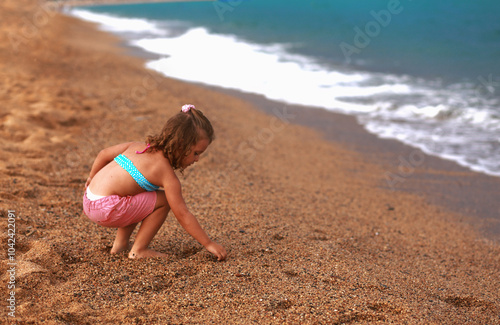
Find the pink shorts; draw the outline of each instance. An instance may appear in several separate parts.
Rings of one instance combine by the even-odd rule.
[[[153,212],[156,203],[157,195],[155,191],[150,192],[144,192],[134,196],[121,197],[116,195],[107,196],[94,201],[88,199],[85,192],[83,196],[83,208],[85,213],[89,219],[98,224],[105,227],[118,228],[124,227],[132,224],[140,222]]]

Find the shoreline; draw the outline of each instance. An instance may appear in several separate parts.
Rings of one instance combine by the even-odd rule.
[[[44,0],[49,4],[54,3],[58,6],[65,6],[69,7],[76,6],[95,6],[112,5],[133,4],[144,3],[167,2],[179,2],[202,1],[214,1],[212,0]]]
[[[14,54],[6,38],[0,44],[0,70],[5,72],[0,98],[3,109],[0,119],[0,180],[3,185],[0,195],[0,225],[6,230],[14,210],[16,230],[15,265],[15,319],[4,313],[3,319],[24,323],[217,324],[331,324],[354,323],[436,324],[470,323],[495,324],[500,313],[500,271],[500,247],[480,234],[457,215],[407,191],[392,191],[382,186],[387,168],[347,144],[371,146],[370,142],[356,142],[349,123],[336,116],[335,138],[345,133],[345,143],[329,141],[316,130],[293,123],[295,119],[314,116],[328,124],[329,113],[298,110],[295,117],[280,118],[260,111],[254,103],[200,86],[165,77],[144,68],[144,61],[128,55],[115,36],[96,30],[95,25],[66,16],[56,15]],[[228,260],[219,263],[183,230],[171,213],[151,244],[152,249],[169,254],[167,259],[129,260],[125,254],[109,254],[116,230],[95,225],[82,214],[83,185],[97,153],[109,145],[141,139],[161,129],[166,119],[188,102],[202,108],[214,125],[217,137],[200,161],[180,177],[187,206],[210,236],[229,250]],[[22,30],[22,17],[31,17],[37,9],[35,0],[6,0],[0,6],[10,21],[0,21],[1,36]],[[7,273],[11,261],[5,253],[0,262],[2,288],[12,280]],[[399,153],[383,156],[391,163]],[[435,172],[437,182],[448,173]],[[4,235],[4,251],[9,243]]]
[[[405,191],[423,196],[431,203],[462,215],[466,220],[488,238],[500,244],[500,206],[497,202],[500,186],[500,177],[474,171],[453,161],[425,153],[421,150],[394,139],[385,139],[367,131],[357,120],[355,116],[330,111],[326,109],[290,104],[271,100],[259,94],[254,94],[208,85],[193,83],[200,86],[234,96],[253,103],[255,107],[271,115],[273,108],[285,106],[298,117],[292,122],[311,128],[323,135],[326,140],[342,145],[363,155],[371,162],[381,166],[385,171],[384,181],[379,186],[383,188],[390,188],[397,191]],[[438,176],[440,181],[436,182]]]
[[[482,97],[478,96],[477,103],[472,103],[466,108],[461,106],[469,102],[465,98],[465,91],[460,92],[454,91],[462,86],[466,87],[465,78],[462,84],[457,81],[454,89],[451,85],[441,86],[440,81],[434,80],[436,83],[420,81],[414,76],[393,75],[390,71],[380,71],[380,80],[376,81],[376,77],[367,70],[365,78],[375,78],[372,83],[375,85],[384,80],[383,92],[387,91],[387,94],[373,94],[363,100],[363,96],[370,94],[364,91],[372,91],[360,84],[352,94],[347,89],[346,98],[340,97],[341,101],[335,107],[331,107],[331,100],[327,100],[329,95],[326,89],[327,85],[318,85],[317,89],[324,88],[319,97],[324,97],[324,102],[317,103],[316,107],[323,105],[341,113],[345,108],[348,115],[359,115],[350,111],[352,109],[366,112],[360,115],[361,119],[374,134],[390,135],[394,138],[403,138],[408,145],[420,148],[431,155],[442,157],[446,159],[452,158],[461,165],[484,174],[500,177],[500,174],[496,170],[495,153],[497,148],[494,131],[487,126],[484,127],[484,134],[479,131],[473,132],[478,124],[483,112],[487,117],[490,111],[484,104]],[[281,94],[279,98],[296,98],[303,103],[314,102],[303,93],[304,88],[295,90],[296,95],[287,94],[285,89],[277,87],[276,91]],[[161,46],[162,40],[160,36],[157,41],[154,37],[137,35],[133,36],[126,34],[125,38],[130,37],[134,40],[141,42],[147,46]],[[340,73],[357,72],[355,67],[350,68],[332,65],[332,69],[316,67],[323,73],[332,70]],[[197,77],[185,77],[189,80],[201,80],[210,84],[213,78],[202,73]],[[268,92],[264,89],[259,90],[254,82],[249,81],[248,85],[242,84],[241,89],[254,89],[264,94]],[[477,151],[481,146],[491,145],[491,155]],[[448,99],[456,96],[463,99],[455,101],[462,103],[455,108]],[[106,25],[113,26],[113,23],[106,20],[105,15],[101,18],[88,18],[100,21]],[[396,79],[399,86],[404,85],[405,90],[391,88]],[[224,44],[228,47],[227,51],[231,51],[231,40],[227,39]],[[468,146],[470,139],[477,139],[477,145]],[[491,126],[497,125],[495,115],[491,119]],[[150,21],[146,16],[140,15],[142,21]],[[186,62],[185,71],[190,69],[189,62]],[[232,78],[230,71],[227,75],[226,81]],[[217,62],[216,66],[224,66],[224,62]],[[474,119],[472,123],[466,123],[469,117]],[[349,74],[342,83],[339,79],[341,86],[349,78]],[[341,96],[342,88],[340,88],[336,97]],[[303,74],[310,69],[304,66]],[[334,87],[335,81],[331,80],[332,84],[327,87]],[[232,85],[216,82],[226,87]],[[175,43],[179,33],[171,41]],[[196,69],[204,72],[204,67],[200,67]],[[206,27],[212,30],[210,22]],[[456,137],[449,136],[458,132]],[[215,23],[213,27],[217,28],[219,24]],[[269,55],[278,56],[277,52]],[[273,64],[268,68],[273,71]],[[474,100],[475,96],[466,97]],[[212,36],[204,35],[202,39]],[[176,72],[176,76],[184,77]],[[356,97],[352,97],[354,93],[358,93]],[[207,62],[207,66],[214,65]],[[387,128],[380,128],[386,124]],[[239,71],[236,65],[234,70]],[[257,81],[260,77],[254,76]],[[300,96],[305,96],[301,101]],[[147,4],[144,10],[148,10]],[[156,23],[152,19],[150,23]],[[394,118],[399,115],[402,118]],[[303,59],[308,60],[306,55]],[[388,99],[385,103],[383,98]],[[386,77],[391,79],[385,81]],[[122,34],[117,31],[117,35]],[[359,75],[363,75],[362,70]],[[281,85],[287,83],[283,81]],[[437,101],[437,97],[442,99]],[[219,74],[215,71],[214,75]],[[457,109],[460,107],[465,110]]]
[[[380,183],[380,187],[400,191],[405,191],[423,196],[431,203],[462,215],[467,222],[472,225],[490,240],[500,243],[500,205],[495,201],[500,193],[495,189],[500,189],[500,177],[472,170],[453,161],[425,153],[422,150],[394,139],[384,139],[366,130],[357,120],[356,116],[331,111],[327,109],[287,103],[269,99],[262,95],[195,82],[186,81],[173,78],[179,81],[236,97],[254,104],[256,108],[268,114],[273,115],[273,109],[280,107],[287,107],[295,116],[292,123],[310,128],[319,133],[327,140],[362,154],[371,162],[380,165],[385,171],[384,181]],[[124,38],[120,46],[126,49],[127,54],[144,60],[144,64],[159,56],[135,46],[128,45]],[[436,183],[434,178],[440,176],[440,182]]]
[[[384,139],[375,134],[371,133],[358,123],[356,116],[332,111],[327,109],[294,104],[269,99],[262,95],[245,92],[241,90],[229,89],[197,82],[191,82],[173,78],[176,80],[237,97],[254,104],[256,108],[270,115],[274,108],[284,106],[293,111],[296,118],[293,123],[311,128],[320,133],[328,140],[338,143],[365,155],[371,161],[382,166],[386,170],[385,177],[386,181],[381,183],[380,187],[389,187],[394,190],[406,191],[423,196],[432,203],[460,214],[471,224],[485,236],[493,241],[500,242],[500,205],[496,203],[496,199],[500,193],[495,189],[500,189],[500,177],[473,170],[454,161],[437,156],[425,153],[420,149],[394,139]],[[161,56],[132,45],[126,44],[127,39],[122,39],[120,46],[126,49],[128,55],[144,60],[144,64]],[[440,174],[441,182],[436,185],[433,179],[436,173]]]

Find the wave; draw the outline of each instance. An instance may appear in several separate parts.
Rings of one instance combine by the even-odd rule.
[[[132,41],[131,44],[149,52],[164,56],[147,64],[148,67],[175,78],[203,83],[265,95],[269,99],[277,100],[289,103],[320,107],[348,112],[369,112],[376,109],[375,105],[343,101],[342,97],[365,97],[388,94],[411,94],[410,87],[391,76],[385,78],[384,83],[370,85],[371,75],[363,72],[327,70],[310,58],[288,53],[286,44],[276,44],[268,45],[254,44],[243,41],[234,36],[210,34],[205,28],[193,28],[181,36],[169,38],[149,38]]]
[[[185,32],[174,35],[163,24],[146,20],[115,17],[75,10],[78,17],[100,23],[104,29],[116,32],[148,32],[148,36],[129,37],[129,44],[160,56],[161,58],[147,62],[147,67],[160,72],[169,77],[260,94],[270,99],[292,104],[320,107],[338,112],[355,115],[367,130],[382,137],[397,139],[410,145],[420,148],[427,153],[455,161],[474,170],[500,177],[500,144],[498,135],[500,131],[500,114],[494,109],[500,105],[498,97],[486,96],[477,85],[470,82],[445,86],[437,80],[424,80],[405,75],[375,73],[322,63],[309,56],[293,54],[289,50],[295,44],[261,44],[253,43],[235,35],[216,34],[203,27],[186,27]]]
[[[168,35],[167,30],[160,28],[158,23],[153,22],[143,19],[117,17],[110,15],[95,13],[86,10],[78,9],[71,10],[71,15],[87,21],[99,24],[102,30],[115,33],[123,33],[127,32],[138,33],[146,33],[161,36]]]

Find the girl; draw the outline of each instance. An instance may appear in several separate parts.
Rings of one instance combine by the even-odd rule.
[[[142,222],[132,247],[128,255],[129,258],[154,257],[164,257],[168,255],[148,249],[149,244],[164,222],[171,209],[182,227],[219,260],[224,260],[227,255],[225,248],[210,239],[195,218],[189,211],[182,196],[181,184],[173,170],[183,170],[198,160],[200,156],[207,148],[214,138],[214,132],[211,124],[204,114],[192,105],[184,105],[179,113],[168,120],[161,133],[147,138],[147,144],[136,142],[125,143],[106,148],[99,153],[93,165],[85,186],[86,190],[83,199],[84,212],[91,220],[102,226],[118,228],[116,237],[110,253],[115,254],[128,249],[130,236],[138,223]]]

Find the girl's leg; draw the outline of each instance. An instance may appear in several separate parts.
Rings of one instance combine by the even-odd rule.
[[[111,254],[114,254],[119,253],[128,249],[129,247],[129,243],[130,237],[131,235],[138,223],[136,223],[125,227],[119,228],[118,228],[116,237],[113,246],[111,250]]]
[[[154,257],[165,257],[168,255],[161,253],[149,249],[148,247],[153,238],[161,227],[166,219],[167,215],[170,210],[164,191],[156,191],[157,198],[155,208],[153,212],[143,220],[134,241],[132,248],[129,253],[129,258]]]

